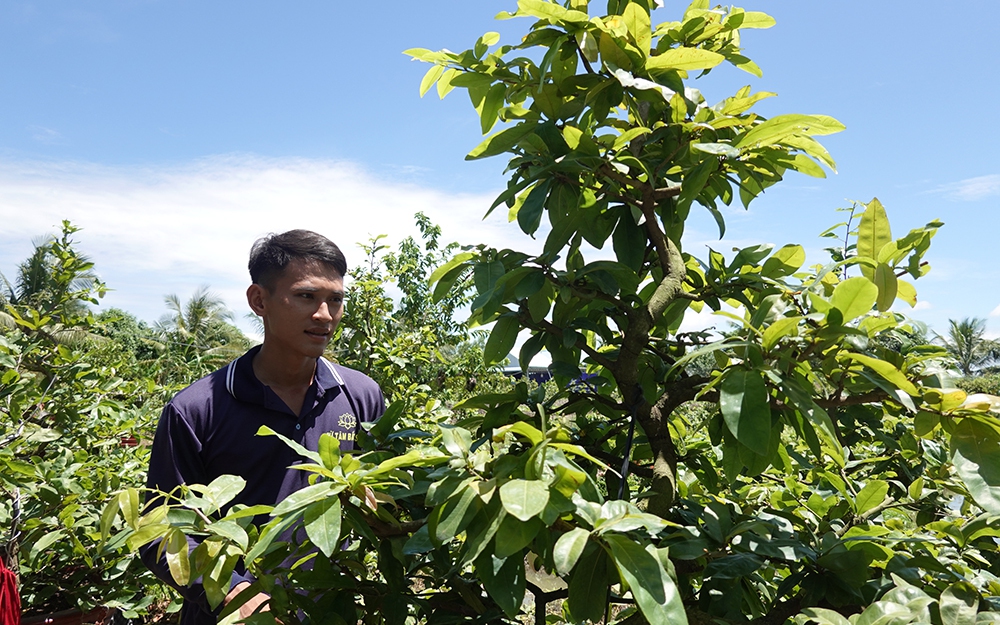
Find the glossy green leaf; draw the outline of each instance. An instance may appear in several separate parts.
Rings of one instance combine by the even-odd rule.
[[[646,62],[645,66],[648,71],[667,70],[701,70],[714,68],[725,60],[723,54],[701,48],[679,47],[669,49],[655,56],[649,57]]]
[[[832,117],[821,115],[788,114],[773,117],[756,126],[740,138],[736,143],[737,147],[757,148],[780,143],[787,137],[803,134],[807,136],[832,134],[844,130],[845,126]]]
[[[205,529],[210,533],[228,539],[240,547],[240,549],[245,551],[247,549],[249,540],[246,532],[243,527],[231,520],[221,520],[210,524]]]
[[[976,625],[979,602],[979,592],[969,582],[961,581],[951,585],[941,593],[939,604],[941,620],[942,625]]]
[[[537,230],[540,224],[543,211],[551,184],[551,179],[548,179],[531,188],[517,212],[517,220],[519,225],[524,233],[531,235]]]
[[[496,322],[485,345],[483,352],[484,364],[491,365],[503,362],[506,358],[515,344],[520,327],[518,319],[512,315],[507,315],[499,318]]]
[[[331,470],[338,466],[341,460],[339,442],[332,433],[326,432],[320,436],[319,445],[319,454],[324,467]]]
[[[221,475],[210,483],[206,488],[202,496],[213,504],[212,506],[204,511],[207,514],[211,514],[219,510],[235,498],[246,487],[246,480],[238,476],[230,475]]]
[[[628,584],[643,615],[651,625],[686,625],[687,621],[685,609],[679,593],[673,581],[658,559],[650,550],[655,549],[651,544],[645,548],[625,536],[608,534],[603,537],[610,547],[614,561],[622,577]]]
[[[302,508],[314,502],[330,497],[334,497],[346,488],[346,484],[337,484],[330,482],[321,482],[302,489],[293,493],[279,503],[271,513],[271,517],[278,517]]]
[[[581,11],[567,9],[558,4],[544,0],[518,0],[518,13],[528,15],[544,19],[548,19],[554,22],[581,23],[585,23],[589,21],[589,16],[585,13]]]
[[[955,428],[951,438],[952,462],[960,478],[977,504],[992,515],[1000,515],[1000,433],[991,425],[970,417],[961,420]]]
[[[191,567],[188,552],[189,547],[186,536],[179,529],[173,528],[165,535],[163,546],[169,570],[174,581],[181,586],[187,586],[190,580]]]
[[[904,280],[897,278],[897,297],[908,304],[912,307],[916,305],[917,301],[917,293],[915,287],[910,283]]]
[[[632,37],[639,51],[645,55],[649,53],[652,32],[649,12],[637,3],[629,3],[625,8],[622,16],[629,33]]]
[[[536,129],[536,124],[527,122],[522,122],[515,126],[502,130],[492,135],[486,139],[466,156],[466,160],[473,160],[498,155],[510,149],[520,141],[524,137]]]
[[[778,319],[766,327],[762,334],[762,348],[766,351],[771,350],[778,342],[782,338],[788,336],[797,334],[798,329],[798,325],[804,318],[796,316],[794,317],[783,317]]]
[[[920,394],[914,385],[895,366],[888,362],[860,354],[848,353],[847,357],[867,367],[898,388],[911,396],[917,396]]]
[[[420,96],[423,97],[430,88],[439,80],[445,69],[445,66],[441,65],[433,65],[425,74],[421,82],[419,90]]]
[[[877,260],[882,247],[889,243],[892,239],[888,218],[884,208],[877,198],[873,198],[862,215],[858,228],[856,253],[859,257]],[[875,267],[862,264],[861,269],[863,275],[871,280],[875,279]]]
[[[835,611],[827,608],[810,607],[802,610],[801,614],[819,625],[852,625],[852,622],[842,615]],[[800,622],[797,618],[795,622]]]
[[[538,518],[531,518],[526,522],[520,520],[509,514],[504,514],[495,536],[495,548],[493,554],[500,559],[518,555],[523,555],[523,551],[545,527],[544,523]]]
[[[863,514],[883,503],[888,493],[889,484],[882,480],[871,480],[859,491],[855,500],[855,510],[858,515]]]
[[[276,432],[268,426],[261,426],[256,433],[257,436],[276,436],[300,455],[311,460],[317,464],[323,464],[318,453],[307,449],[297,442]]]
[[[442,505],[434,509],[428,518],[428,526],[431,538],[438,544],[446,543],[455,539],[472,521],[475,516],[482,507],[482,503],[474,488],[467,485]]]
[[[880,263],[875,270],[874,275],[874,282],[878,289],[878,296],[876,304],[877,309],[881,312],[888,311],[896,299],[897,291],[897,278],[892,268],[884,263]]]
[[[475,570],[487,592],[500,607],[508,617],[513,618],[519,613],[526,586],[525,569],[523,558],[519,557],[511,557],[504,559],[500,559],[489,553],[483,553],[476,561]]]
[[[742,443],[759,455],[767,455],[771,431],[771,422],[770,399],[765,383],[759,371],[737,368],[729,372],[723,381],[720,390],[720,410],[731,433]]]
[[[606,605],[608,582],[608,557],[606,551],[592,542],[579,560],[570,577],[567,602],[569,610],[575,622],[591,621],[596,623],[603,619]]]
[[[577,527],[561,535],[557,540],[553,549],[553,558],[556,570],[560,576],[567,576],[573,569],[586,547],[590,533],[584,529]]]
[[[549,493],[547,485],[543,481],[533,480],[514,479],[507,482],[500,487],[500,495],[504,508],[508,513],[521,520],[526,521],[540,514],[548,502],[549,498]]]
[[[305,509],[303,520],[306,533],[310,540],[326,557],[330,557],[339,547],[339,543],[341,531],[341,503],[339,497],[333,496],[326,499],[312,503]]]
[[[842,315],[842,323],[845,323],[870,312],[875,305],[879,294],[878,288],[869,279],[862,277],[854,277],[841,282],[835,287],[830,302],[833,308],[839,310]]]
[[[63,537],[65,533],[63,529],[58,529],[44,535],[32,544],[28,557],[28,562],[34,562],[38,557],[42,553],[50,546],[55,543]]]

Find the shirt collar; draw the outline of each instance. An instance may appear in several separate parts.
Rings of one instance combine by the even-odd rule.
[[[245,354],[236,360],[232,361],[225,369],[225,381],[227,390],[235,399],[260,405],[264,405],[266,401],[266,387],[257,378],[253,371],[252,362],[262,346],[258,345],[252,348]],[[322,356],[317,362],[313,383],[316,388],[316,395],[317,399],[322,396],[328,391],[344,385],[344,380],[333,364]]]

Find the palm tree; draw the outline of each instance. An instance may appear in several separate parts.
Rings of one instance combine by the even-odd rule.
[[[240,330],[233,325],[236,316],[228,309],[220,296],[211,292],[207,286],[200,286],[187,302],[183,304],[176,294],[166,295],[164,300],[170,312],[162,317],[155,325],[154,330],[159,336],[158,349],[166,355],[168,361],[179,360],[175,365],[193,375],[202,375],[217,366],[240,355],[250,346],[250,342]]]
[[[950,328],[947,336],[937,336],[940,341],[952,356],[964,376],[971,376],[975,370],[1000,360],[1000,342],[985,338],[986,320],[981,318],[965,318],[960,321],[949,320]]]

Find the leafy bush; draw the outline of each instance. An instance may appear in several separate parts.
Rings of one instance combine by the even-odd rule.
[[[961,378],[956,381],[957,386],[970,394],[977,393],[983,393],[1000,396],[1000,373],[989,373],[981,375]]]
[[[89,359],[103,344],[94,332],[97,322],[86,307],[104,293],[104,286],[91,272],[92,264],[73,248],[72,234],[77,230],[64,221],[62,237],[43,243],[33,257],[46,271],[33,274],[33,281],[18,281],[32,288],[9,293],[2,304],[13,326],[0,332],[0,468],[0,526],[10,529],[2,539],[12,564],[19,569],[23,604],[27,612],[51,612],[68,608],[90,609],[98,604],[121,608],[134,617],[160,594],[159,584],[133,555],[105,554],[100,550],[101,511],[120,489],[144,482],[147,447],[123,445],[122,439],[149,428],[155,411],[143,401],[151,387],[143,380],[122,379],[107,354],[102,365]]]

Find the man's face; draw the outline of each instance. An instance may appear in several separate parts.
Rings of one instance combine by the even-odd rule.
[[[323,263],[308,260],[294,259],[286,267],[280,276],[275,280],[270,291],[260,285],[252,284],[247,293],[251,308],[262,317],[265,330],[265,343],[282,355],[316,358],[321,357],[343,314],[344,289],[342,276],[334,269]]]

